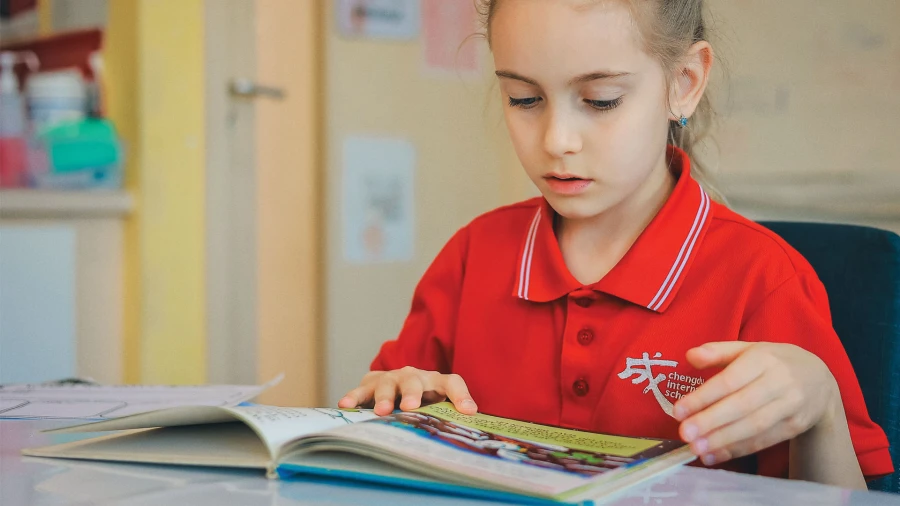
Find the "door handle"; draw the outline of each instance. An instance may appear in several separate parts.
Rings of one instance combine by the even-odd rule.
[[[229,91],[232,96],[243,98],[252,98],[263,97],[277,100],[281,100],[285,98],[286,94],[284,90],[280,88],[262,85],[256,83],[250,79],[246,78],[236,78],[231,80],[229,87]]]

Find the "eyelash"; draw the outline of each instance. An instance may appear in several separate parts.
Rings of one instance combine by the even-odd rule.
[[[613,100],[605,101],[593,100],[585,99],[584,102],[594,109],[600,111],[609,111],[619,106],[622,102],[622,96]],[[532,97],[520,99],[509,97],[509,107],[518,107],[524,109],[530,109],[536,106],[543,99],[540,97]]]
[[[517,99],[510,96],[509,99],[509,107],[519,107],[523,109],[528,109],[532,108],[537,105],[537,103],[543,100],[539,97],[532,97],[520,99]]]
[[[622,101],[622,97],[619,97],[613,100],[605,101],[589,100],[585,98],[585,102],[591,107],[599,111],[609,111],[621,105]]]

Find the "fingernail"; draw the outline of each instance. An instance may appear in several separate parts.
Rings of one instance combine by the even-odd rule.
[[[715,456],[712,454],[706,454],[708,455],[704,455],[701,459],[705,466],[711,466],[715,464],[716,460]]]
[[[694,450],[696,454],[701,454],[705,453],[708,449],[708,441],[704,438],[700,438],[693,443]]]
[[[338,405],[349,403],[347,402],[352,403],[353,401],[354,400],[349,397],[343,397],[338,403]]]
[[[698,430],[697,426],[690,424],[684,426],[683,435],[686,442],[690,443],[696,438],[698,434]]]
[[[688,416],[688,411],[686,407],[680,405],[676,405],[674,409],[674,416],[678,421],[682,421]]]
[[[461,407],[473,410],[477,409],[477,407],[474,401],[470,399],[467,399],[463,401],[462,400]]]

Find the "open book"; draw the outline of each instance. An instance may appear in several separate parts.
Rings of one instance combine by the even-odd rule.
[[[479,414],[471,416],[461,414],[449,403],[442,403],[378,418],[370,410],[344,410],[328,408],[288,408],[265,406],[211,407],[205,406],[172,408],[51,431],[57,433],[118,431],[114,434],[24,451],[28,456],[183,465],[236,467],[267,469],[268,477],[288,478],[298,473],[397,485],[447,493],[538,504],[553,502],[587,504],[695,458],[683,442],[623,437],[570,430]]]

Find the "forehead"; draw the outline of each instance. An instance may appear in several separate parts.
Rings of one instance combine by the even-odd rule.
[[[537,78],[554,74],[573,76],[587,71],[606,70],[632,71],[649,57],[642,50],[638,29],[626,2],[618,0],[501,0],[492,20],[491,29],[491,43],[497,68],[519,72]]]

